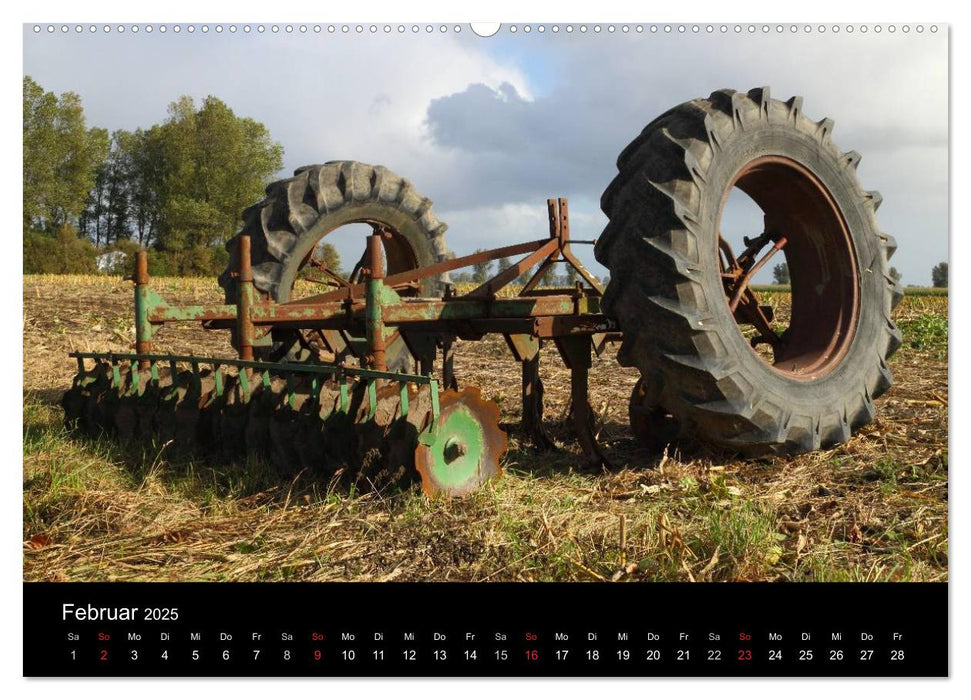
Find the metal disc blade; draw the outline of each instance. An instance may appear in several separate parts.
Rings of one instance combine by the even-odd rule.
[[[449,389],[441,395],[439,418],[420,442],[415,451],[415,463],[422,480],[423,491],[428,495],[463,496],[475,490],[490,479],[498,477],[501,473],[499,461],[507,446],[507,436],[499,427],[499,407],[493,402],[482,399],[477,387],[468,387],[458,392]]]

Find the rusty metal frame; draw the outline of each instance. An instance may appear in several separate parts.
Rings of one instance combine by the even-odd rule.
[[[523,332],[523,320],[540,319],[533,332],[548,338],[560,332],[568,334],[613,331],[609,322],[600,312],[599,300],[603,289],[571,252],[567,201],[563,199],[547,201],[550,220],[550,238],[493,249],[384,277],[381,260],[380,231],[369,238],[367,281],[322,294],[284,303],[261,300],[253,284],[249,237],[239,236],[239,268],[236,274],[238,304],[178,307],[170,305],[149,289],[146,252],[139,252],[136,274],[136,327],[140,351],[150,351],[154,327],[172,321],[201,321],[209,328],[235,328],[240,359],[252,359],[252,350],[271,328],[358,330],[374,324],[415,330],[446,332],[454,323],[469,322],[486,332]],[[459,268],[524,252],[526,256],[467,294],[436,299],[418,298],[401,299],[394,295],[393,288]],[[544,269],[555,262],[565,262],[575,268],[588,287],[535,290],[535,285]],[[517,297],[497,298],[496,293],[539,262],[541,267]],[[377,332],[368,336],[373,355],[373,343],[382,341]],[[373,313],[376,302],[381,307],[380,318]],[[579,317],[571,321],[552,319],[569,316]]]
[[[481,252],[386,276],[382,257],[383,239],[389,232],[379,225],[368,239],[362,281],[325,293],[284,303],[262,299],[254,286],[249,236],[238,237],[237,304],[172,306],[150,288],[146,252],[138,252],[135,274],[136,354],[127,358],[143,369],[153,368],[152,343],[157,327],[173,321],[198,321],[210,329],[233,329],[238,360],[207,360],[237,367],[242,382],[248,382],[250,371],[265,371],[267,363],[254,362],[254,348],[269,345],[271,329],[318,330],[326,345],[328,332],[366,337],[366,349],[350,349],[374,375],[375,382],[415,376],[387,372],[387,346],[399,332],[407,341],[409,332],[432,339],[442,352],[442,387],[456,386],[452,364],[454,337],[478,338],[487,333],[504,334],[523,370],[524,425],[540,444],[551,444],[541,430],[542,404],[538,349],[542,339],[553,339],[571,370],[575,422],[582,447],[590,462],[605,463],[590,429],[586,374],[592,348],[599,355],[607,342],[621,339],[615,324],[601,312],[600,301],[603,290],[598,280],[584,268],[572,253],[567,200],[548,199],[549,238]],[[396,289],[446,272],[514,255],[524,256],[465,295],[456,296],[449,291],[441,298],[400,297]],[[572,266],[581,278],[573,288],[535,289],[544,272],[556,262]],[[538,269],[516,297],[498,297],[498,292],[538,264]],[[430,373],[434,357],[421,357],[423,370]],[[342,365],[333,365],[323,373],[343,371]],[[273,364],[284,371],[294,371],[289,366]]]

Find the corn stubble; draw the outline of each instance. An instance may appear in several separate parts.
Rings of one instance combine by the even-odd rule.
[[[676,581],[947,580],[948,549],[947,352],[947,296],[906,297],[894,314],[904,333],[904,346],[890,361],[896,385],[879,403],[878,419],[845,444],[829,450],[788,458],[742,461],[689,441],[670,445],[660,455],[640,448],[630,435],[626,413],[637,370],[619,368],[608,352],[591,370],[591,400],[598,413],[599,438],[614,466],[600,473],[585,472],[568,423],[569,373],[547,348],[543,350],[547,430],[558,450],[538,451],[512,429],[502,478],[464,500],[428,500],[417,487],[373,487],[340,479],[340,469],[325,479],[298,466],[284,475],[269,461],[245,455],[245,469],[180,456],[169,441],[121,444],[71,435],[62,427],[59,400],[76,371],[69,350],[130,351],[130,285],[119,278],[27,276],[24,282],[24,580],[250,581],[269,580],[419,581],[650,580]],[[519,420],[519,375],[500,339],[466,344],[455,354],[459,382],[481,387],[483,397],[499,402],[507,429]],[[202,346],[215,355],[232,353],[227,337],[190,326],[166,328],[159,338],[161,352],[185,353]],[[159,290],[181,303],[219,301],[220,288],[210,279],[158,279]],[[786,315],[786,294],[772,294],[778,318]]]

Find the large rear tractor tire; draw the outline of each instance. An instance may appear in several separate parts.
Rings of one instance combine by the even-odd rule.
[[[317,262],[314,257],[317,243],[341,226],[359,223],[385,227],[392,235],[384,241],[387,275],[444,261],[449,255],[443,236],[448,227],[434,213],[431,200],[419,194],[410,182],[383,167],[348,161],[333,161],[320,165],[305,166],[296,170],[293,177],[273,183],[266,188],[266,198],[243,213],[244,225],[239,234],[226,244],[230,254],[229,266],[218,278],[228,304],[236,303],[237,290],[233,273],[238,267],[236,238],[241,235],[250,235],[254,285],[264,298],[282,303],[293,300],[294,285],[301,270]],[[299,345],[296,333],[284,331],[275,336],[271,359],[298,359]],[[447,278],[425,278],[419,287],[401,294],[432,296],[440,294],[442,284]],[[388,358],[390,369],[409,369],[410,356],[404,343],[398,342],[401,357]],[[361,252],[366,249],[362,235]]]
[[[802,113],[802,99],[772,100],[767,87],[742,93],[724,89],[680,105],[651,122],[617,159],[619,173],[603,194],[601,205],[609,221],[595,248],[595,257],[611,271],[602,306],[625,332],[618,362],[641,371],[639,417],[664,411],[676,420],[680,436],[693,437],[746,454],[798,453],[845,442],[854,430],[874,419],[874,400],[892,385],[888,359],[902,342],[890,313],[903,294],[889,273],[888,260],[897,246],[893,238],[879,230],[875,216],[881,197],[863,189],[856,174],[859,153],[842,153],[831,140],[832,120],[812,121]],[[749,285],[752,270],[766,246],[782,252],[791,277],[791,316],[785,329]],[[765,232],[745,243],[748,250],[737,258],[722,238],[722,214],[733,186],[747,194],[765,213]]]

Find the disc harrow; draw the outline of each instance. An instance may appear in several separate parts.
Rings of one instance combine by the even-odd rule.
[[[324,365],[268,363],[192,356],[80,352],[71,354],[78,362],[77,376],[62,401],[67,424],[94,436],[107,434],[121,441],[143,443],[153,439],[161,450],[169,447],[224,462],[237,462],[251,454],[264,458],[286,477],[304,470],[320,476],[338,476],[363,487],[376,488],[405,483],[422,474],[421,466],[430,450],[449,453],[454,449],[453,425],[459,414],[472,417],[474,425],[461,425],[461,439],[476,447],[461,461],[461,479],[449,475],[447,467],[430,470],[426,494],[463,495],[502,473],[499,461],[506,444],[505,435],[498,427],[498,409],[473,389],[440,393],[437,379],[427,376]]]
[[[496,404],[483,398],[477,387],[458,388],[453,368],[455,338],[478,338],[489,332],[502,333],[523,370],[524,428],[539,446],[553,446],[542,430],[542,383],[539,377],[539,352],[543,339],[552,339],[573,373],[572,396],[581,445],[590,459],[601,459],[588,418],[586,374],[592,351],[600,352],[609,336],[610,322],[596,313],[601,289],[570,252],[566,200],[549,200],[550,238],[384,275],[384,265],[395,232],[385,223],[374,221],[357,279],[321,295],[280,304],[264,298],[254,284],[249,235],[237,236],[233,257],[236,261],[234,305],[177,307],[166,303],[150,286],[146,252],[138,252],[135,268],[135,353],[73,353],[79,371],[62,401],[68,425],[93,435],[108,434],[123,442],[142,444],[154,441],[158,448],[228,463],[242,463],[251,455],[267,461],[285,478],[303,472],[342,480],[358,488],[377,489],[419,480],[427,495],[463,496],[501,475],[507,440]],[[200,320],[207,329],[230,329],[239,358],[220,358],[152,353],[154,335],[168,321]],[[400,296],[427,278],[439,279],[450,270],[520,252],[527,255],[472,293],[457,297],[449,285],[440,299]],[[585,281],[557,295],[534,289],[547,268],[558,260],[573,266]],[[498,290],[539,263],[539,267],[519,298],[498,298]],[[409,358],[423,373],[389,372],[390,358]],[[301,361],[272,361],[281,354],[278,338],[285,338],[284,347],[301,346]],[[441,379],[433,374],[437,353],[441,352]]]

